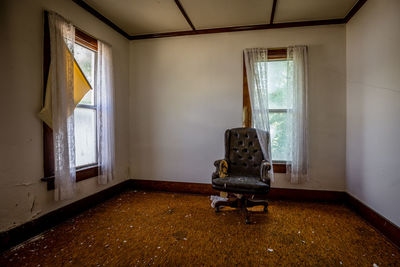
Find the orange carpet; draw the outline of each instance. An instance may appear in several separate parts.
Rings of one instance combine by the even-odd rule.
[[[236,211],[229,210],[216,214],[210,206],[210,202],[207,196],[149,192],[135,192],[131,191],[122,194],[101,204],[15,248],[0,255],[0,266],[145,266],[149,265],[170,266],[230,266],[234,265],[251,266],[371,266],[400,266],[400,251],[352,211],[343,205],[278,201],[270,202],[269,214],[252,214],[253,225],[245,225],[243,216]]]

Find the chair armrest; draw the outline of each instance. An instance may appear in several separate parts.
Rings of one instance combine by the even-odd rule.
[[[215,172],[213,172],[212,177],[212,179],[218,178],[220,177],[220,173],[222,170],[220,168],[222,162],[225,161],[227,164],[228,167],[228,164],[226,160],[222,159],[223,160],[216,160],[214,163],[214,165],[216,168]]]
[[[269,174],[272,168],[271,163],[269,161],[263,160],[261,163],[260,170],[261,180],[269,185],[270,185],[270,179]]]

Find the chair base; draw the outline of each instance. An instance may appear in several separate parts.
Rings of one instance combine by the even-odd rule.
[[[240,209],[243,213],[245,217],[245,221],[246,225],[251,223],[250,218],[250,212],[246,209],[249,207],[260,206],[264,206],[263,212],[268,213],[268,204],[266,201],[262,200],[252,200],[247,197],[243,196],[241,198],[237,198],[233,200],[223,201],[219,201],[215,203],[215,212],[219,212],[221,207],[225,207],[240,208]]]

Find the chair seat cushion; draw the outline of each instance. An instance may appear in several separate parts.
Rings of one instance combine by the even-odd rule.
[[[247,193],[267,193],[269,190],[269,185],[261,181],[258,177],[236,176],[230,176],[223,178],[216,178],[212,180],[213,187],[218,190],[226,191],[230,192]]]

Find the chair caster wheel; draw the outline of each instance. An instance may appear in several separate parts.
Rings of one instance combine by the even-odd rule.
[[[216,207],[215,209],[215,213],[221,212],[220,211],[219,207]]]
[[[264,207],[264,213],[268,213],[268,207]]]
[[[249,218],[246,218],[245,220],[245,224],[251,224],[251,222]]]

